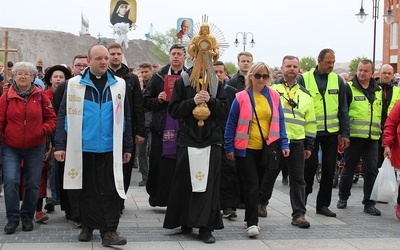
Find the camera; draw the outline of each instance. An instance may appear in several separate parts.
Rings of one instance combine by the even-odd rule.
[[[294,100],[290,98],[288,101],[288,103],[292,108],[296,108],[298,105]]]

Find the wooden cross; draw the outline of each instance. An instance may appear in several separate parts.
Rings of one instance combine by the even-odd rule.
[[[16,53],[19,51],[16,49],[9,49],[8,46],[8,31],[5,31],[5,45],[4,49],[0,48],[0,52],[4,52],[5,56],[4,57],[4,83],[7,83],[8,79],[8,72],[7,68],[8,58],[8,53]]]

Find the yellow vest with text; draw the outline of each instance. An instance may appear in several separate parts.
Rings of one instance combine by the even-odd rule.
[[[326,90],[323,97],[320,93],[313,72],[315,71],[313,70],[307,72],[302,74],[304,80],[305,88],[309,91],[312,98],[313,99],[315,115],[317,123],[317,131],[327,131],[330,133],[334,133],[340,131],[338,112],[339,114],[339,76],[335,73],[329,73],[327,81],[327,85]]]
[[[368,99],[362,91],[357,88],[353,87],[353,81],[348,83],[352,93],[352,99],[349,106],[350,130],[350,137],[363,138],[370,138],[373,140],[379,140],[381,133],[381,125],[382,103],[382,91],[380,90],[375,92],[375,101],[371,104]]]
[[[305,139],[305,137],[316,137],[316,123],[315,116],[312,99],[310,95],[301,90],[299,84],[294,85],[291,89],[285,86],[285,83],[279,83],[273,84],[270,87],[280,93],[280,97],[284,113],[285,119],[286,130],[289,140],[298,140]],[[289,95],[299,105],[295,108],[292,108],[288,103],[288,102],[285,98],[289,99]]]
[[[387,115],[389,115],[396,102],[400,99],[400,88],[396,86],[392,86],[394,87],[391,89],[393,89],[391,101],[388,107]]]

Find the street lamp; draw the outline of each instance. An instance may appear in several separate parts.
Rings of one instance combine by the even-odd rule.
[[[237,46],[238,48],[239,43],[238,39],[238,35],[241,34],[243,39],[242,41],[243,45],[243,51],[245,51],[245,49],[247,42],[247,35],[251,35],[251,39],[250,43],[251,47],[254,47],[255,43],[253,34],[250,32],[239,32],[236,34],[236,38],[234,42],[236,48]]]
[[[376,40],[376,20],[378,19],[379,9],[379,4],[380,0],[372,0],[373,2],[373,13],[372,17],[374,21],[374,25],[373,44],[373,62],[375,66],[375,60]],[[386,23],[390,25],[394,20],[394,16],[392,13],[391,7],[392,3],[392,0],[388,0],[389,4],[388,11],[387,9],[387,14],[383,15],[384,18]],[[363,4],[363,0],[361,0],[361,6],[359,14],[355,14],[358,19],[360,23],[362,23],[366,20],[368,13],[367,15],[364,11]]]

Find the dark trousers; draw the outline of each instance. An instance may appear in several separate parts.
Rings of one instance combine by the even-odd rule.
[[[310,158],[305,161],[306,166],[304,172],[304,178],[306,182],[306,202],[308,196],[312,191],[315,175],[318,165],[318,151],[321,146],[322,154],[322,168],[320,186],[317,197],[316,206],[317,210],[324,206],[329,207],[331,202],[334,175],[336,166],[336,162],[338,139],[338,135],[330,135],[326,136],[317,136],[314,145],[314,149],[312,153]]]
[[[297,142],[295,143],[290,143],[290,153],[289,157],[283,157],[281,156],[278,168],[274,169],[268,169],[264,177],[262,185],[262,189],[260,199],[260,204],[269,204],[269,200],[272,196],[275,181],[281,169],[285,166],[288,170],[289,181],[290,187],[290,198],[292,209],[292,217],[297,218],[304,215],[306,213],[305,202],[305,188],[306,184],[304,178],[304,142]]]
[[[378,141],[374,140],[359,138],[350,137],[350,142],[351,140],[350,146],[345,153],[345,158],[346,162],[343,169],[340,177],[339,190],[339,198],[342,200],[347,200],[351,194],[350,190],[352,186],[354,174],[358,164],[360,157],[362,157],[363,163],[363,170],[362,170],[364,182],[363,187],[363,191],[364,195],[362,203],[366,206],[370,206],[375,205],[375,201],[371,200],[370,201],[370,197],[375,180],[378,172],[377,168],[378,154]]]
[[[261,166],[261,156],[262,150],[246,149],[246,157],[236,157],[237,164],[239,171],[239,173],[243,179],[244,188],[245,208],[245,221],[247,222],[247,226],[258,225],[258,214],[259,192],[260,188],[266,168]]]
[[[221,170],[221,184],[220,189],[221,209],[223,210],[229,208],[236,210],[239,204],[240,200],[240,192],[239,183],[236,166],[235,161],[230,160],[226,158],[225,150],[222,150],[222,154],[221,161],[222,165]]]

